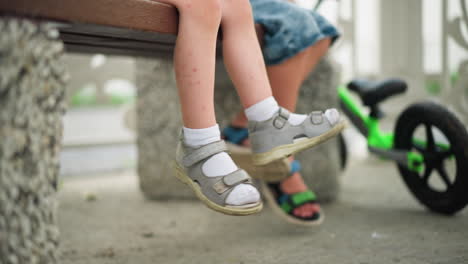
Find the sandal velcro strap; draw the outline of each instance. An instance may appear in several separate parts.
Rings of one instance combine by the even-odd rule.
[[[226,152],[228,150],[226,145],[224,141],[220,140],[203,146],[195,150],[183,157],[183,158],[182,162],[185,167],[189,167],[201,161],[214,155],[222,152]]]
[[[216,182],[213,186],[213,188],[218,194],[222,194],[223,193],[234,186],[238,185],[238,184],[250,182],[250,177],[244,170],[240,169],[227,175],[223,177],[221,181]]]
[[[244,170],[240,169],[236,171],[223,177],[223,182],[228,186],[234,186],[241,183],[248,181],[250,178],[249,176]]]
[[[292,196],[291,194],[291,200],[295,206],[299,206],[305,203],[314,201],[316,200],[316,196],[312,191],[308,190],[303,192],[293,194]]]
[[[318,125],[322,123],[323,121],[323,112],[321,111],[313,111],[312,113],[311,111],[310,118],[312,123],[316,125]]]
[[[290,113],[289,111],[285,109],[280,107],[278,115],[274,120],[273,123],[274,127],[275,127],[279,129],[283,128],[287,121],[288,121]]]
[[[286,194],[282,196],[278,199],[280,206],[286,213],[290,213],[293,209],[297,208],[307,203],[312,203],[316,202],[316,197],[314,193],[309,190],[307,191],[293,194],[289,195]]]

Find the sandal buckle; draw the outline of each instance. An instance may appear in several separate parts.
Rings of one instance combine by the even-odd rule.
[[[219,194],[221,194],[228,190],[229,188],[222,180],[220,181],[219,181],[214,184],[213,185],[213,189]]]
[[[224,142],[225,141],[220,140],[203,146],[195,150],[188,154],[183,157],[182,162],[185,167],[189,167],[201,161],[218,153],[224,152],[227,151],[227,147]]]
[[[284,127],[287,122],[288,118],[289,120],[289,115],[290,115],[289,111],[283,108],[281,108],[280,107],[278,116],[274,119],[273,124],[274,127],[278,129],[280,129]]]
[[[230,187],[237,185],[244,182],[248,181],[250,178],[246,172],[243,170],[241,169],[234,172],[223,177],[223,180],[222,180],[224,184]]]
[[[323,123],[323,115],[322,111],[313,111],[311,114],[311,122],[316,125],[318,125],[322,123]]]
[[[229,189],[239,184],[244,183],[250,183],[250,177],[244,170],[240,169],[238,170],[225,176],[219,181],[213,184],[213,189],[219,194],[221,194],[225,192]]]

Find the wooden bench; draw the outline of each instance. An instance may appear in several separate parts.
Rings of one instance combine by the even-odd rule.
[[[100,53],[109,54],[147,56],[165,56],[173,51],[178,25],[178,13],[175,7],[155,1],[145,0],[105,0],[101,1],[87,0],[80,1],[63,0],[0,0],[0,13],[27,17],[41,21],[55,22],[57,27],[60,31],[60,36],[66,46],[66,50],[72,52]]]
[[[13,15],[30,18],[39,21],[53,22],[60,31],[60,37],[66,46],[67,52],[92,53],[100,53],[112,55],[121,55],[159,57],[166,57],[172,54],[178,29],[178,13],[175,7],[152,0],[106,0],[102,1],[84,0],[80,1],[66,0],[0,0],[0,12],[4,15]],[[261,40],[264,32],[261,25],[256,25],[257,34]]]
[[[166,124],[171,118],[158,116],[158,120],[154,119],[155,114],[171,111],[162,111],[159,102],[170,105],[173,112],[178,112],[177,98],[171,60],[178,28],[178,13],[175,7],[149,0],[0,0],[0,69],[3,73],[0,77],[0,153],[0,263],[32,263],[34,259],[39,259],[39,263],[57,263],[58,230],[56,224],[55,196],[58,173],[58,157],[61,139],[61,117],[65,111],[64,92],[66,73],[59,61],[63,41],[67,52],[112,54],[138,56],[136,72],[146,72],[143,78],[151,78],[145,82],[138,84],[138,120],[139,174],[141,187],[145,195],[150,198],[160,197],[160,193],[171,189],[175,181],[170,175],[167,154],[163,159],[155,149],[172,144],[172,138],[180,127],[179,123]],[[238,99],[234,93],[224,82],[228,77],[217,78],[217,90],[221,85],[224,92],[217,95],[219,117],[227,119],[233,109],[219,109],[220,105],[240,105],[233,102]],[[333,92],[320,96],[303,88],[306,102],[299,102],[299,111],[309,111],[310,100],[319,108],[330,102],[335,102],[336,96]],[[335,79],[330,78],[331,67],[325,62],[324,75],[306,80],[306,86],[326,91],[334,90],[329,88],[336,85]],[[336,151],[326,150],[312,158],[321,166],[336,156]],[[333,189],[334,196],[337,192],[336,177],[330,177],[330,173],[321,173],[328,176],[320,180],[323,188]],[[309,164],[304,164],[304,170],[323,172],[317,166],[308,168]],[[163,135],[154,133],[154,126],[164,126]],[[256,25],[257,35],[261,41],[263,34],[261,26]],[[54,39],[57,32],[43,25],[58,29],[60,40]],[[164,58],[161,63],[143,58]],[[161,177],[153,175],[159,170]],[[163,72],[154,75],[155,70]]]

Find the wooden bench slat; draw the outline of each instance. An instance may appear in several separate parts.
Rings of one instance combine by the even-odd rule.
[[[67,52],[83,54],[101,54],[123,56],[141,57],[150,58],[161,58],[168,59],[172,58],[173,50],[165,51],[166,46],[160,48],[156,50],[153,48],[152,50],[142,49],[136,50],[123,47],[115,47],[97,46],[81,44],[68,43],[66,47],[67,48]]]
[[[176,35],[142,31],[91,24],[58,24],[57,27],[60,31],[60,35],[66,46],[68,52],[102,53],[110,55],[126,55],[139,56],[162,57],[166,58],[171,56],[173,51],[176,39]]]
[[[63,24],[61,23],[56,26],[62,34],[76,34],[92,36],[106,37],[120,39],[126,39],[131,40],[152,42],[161,43],[165,43],[169,44],[174,45],[176,39],[176,35],[170,34],[149,32],[145,31],[135,30],[124,28],[106,26],[91,24]]]
[[[123,39],[107,37],[91,36],[69,33],[61,33],[61,38],[66,44],[67,52],[86,53],[101,53],[111,55],[118,55],[141,56],[165,58],[171,57],[173,52],[174,46],[173,42],[166,43],[162,42],[153,42],[128,39]]]
[[[10,14],[68,22],[73,23],[106,25],[108,26],[171,34],[177,34],[178,22],[178,13],[175,7],[155,1],[149,0],[0,0],[0,12]]]

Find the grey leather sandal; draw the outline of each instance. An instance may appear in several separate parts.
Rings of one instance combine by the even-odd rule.
[[[345,121],[340,120],[339,114],[336,109],[329,109],[327,115],[320,111],[313,111],[300,125],[291,125],[288,121],[290,113],[285,108],[281,108],[274,116],[267,120],[259,122],[253,121],[249,122],[249,134],[253,154],[252,158],[255,165],[264,165],[317,145],[335,136],[345,128]]]
[[[235,187],[240,184],[249,184],[253,185],[250,177],[244,170],[239,169],[227,175],[215,177],[209,177],[205,176],[202,170],[202,166],[206,160],[216,154],[228,151],[224,141],[218,141],[196,148],[185,145],[180,139],[176,152],[175,171],[176,177],[191,188],[202,202],[210,208],[221,213],[232,215],[249,215],[261,211],[263,204],[261,200],[255,203],[251,203],[237,206],[226,204],[226,199]]]

